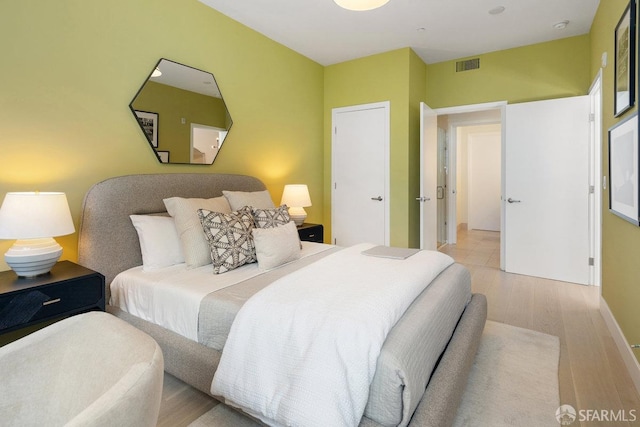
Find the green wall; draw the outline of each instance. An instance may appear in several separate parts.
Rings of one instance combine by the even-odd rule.
[[[275,203],[279,203],[284,183],[308,183],[314,206],[307,208],[310,222],[323,222],[323,67],[226,17],[195,0],[115,0],[104,2],[77,0],[20,0],[0,3],[0,38],[3,42],[0,75],[0,192],[37,190],[66,192],[77,229],[82,199],[91,185],[106,178],[125,174],[194,172],[199,173],[225,172],[256,175],[268,185]],[[129,109],[129,104],[155,64],[162,57],[214,73],[235,123],[213,166],[163,165],[158,163]],[[77,234],[56,239],[64,246],[63,259],[77,258]],[[0,253],[4,253],[13,242],[1,240]],[[0,270],[9,269],[1,260]]]
[[[411,49],[405,48],[325,67],[324,117],[325,125],[324,151],[325,195],[325,218],[331,218],[331,120],[332,109],[342,107],[385,101],[390,101],[390,229],[390,245],[403,247],[418,246],[419,240],[418,204],[409,202],[417,196],[413,192],[419,177],[419,160],[413,156],[419,146],[419,115],[416,129],[411,130],[416,124],[415,110],[410,117],[410,111],[415,108],[411,103],[424,98],[424,78],[426,74],[426,67]],[[330,224],[328,219],[325,224],[326,237],[331,235]]]
[[[634,344],[640,342],[640,271],[638,259],[640,252],[640,228],[610,213],[608,209],[608,190],[603,190],[602,195],[602,295],[629,343]],[[608,176],[608,129],[622,119],[626,118],[636,111],[636,107],[616,119],[613,114],[614,93],[614,30],[625,8],[630,3],[625,0],[610,0],[600,3],[591,31],[591,54],[590,75],[595,78],[600,69],[602,53],[607,52],[608,64],[602,71],[603,122],[602,149],[603,156],[602,169],[604,175]],[[635,355],[639,359],[640,354],[636,348]]]
[[[437,108],[506,100],[510,103],[514,103],[587,94],[592,78],[590,71],[590,40],[588,35],[569,38],[474,56],[473,58],[480,58],[480,69],[456,72],[455,64],[457,60],[427,65],[427,102],[431,108]]]

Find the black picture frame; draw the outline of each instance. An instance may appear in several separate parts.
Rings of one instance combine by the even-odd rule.
[[[134,110],[138,122],[140,126],[152,147],[157,148],[158,146],[158,137],[159,117],[159,113],[138,110]]]
[[[157,155],[158,159],[161,163],[170,163],[170,152],[168,151],[164,151],[156,150]]]
[[[610,212],[637,226],[640,225],[640,184],[639,177],[640,155],[638,147],[638,116],[637,111],[610,128],[608,132],[609,167],[609,180],[608,184],[609,194],[609,208]]]
[[[618,117],[631,108],[635,102],[635,54],[636,45],[635,41],[636,25],[636,0],[630,0],[618,23],[615,28],[614,41],[615,48],[614,87],[614,116]]]

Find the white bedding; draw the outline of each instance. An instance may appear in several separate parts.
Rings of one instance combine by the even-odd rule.
[[[264,273],[255,262],[222,274],[213,274],[211,264],[193,269],[187,269],[183,263],[153,271],[143,271],[142,266],[135,267],[118,274],[110,284],[111,296],[109,304],[140,318],[154,323],[194,341],[198,341],[198,316],[200,303],[207,294],[227,287]],[[327,250],[333,246],[304,241],[301,253],[302,258]]]
[[[240,408],[270,425],[317,426],[357,426],[364,412],[378,357],[387,334],[412,302],[437,275],[454,262],[451,258],[438,252],[423,251],[404,260],[387,259],[364,256],[359,252],[374,245],[365,244],[354,246],[328,256],[275,282],[249,299],[240,310],[232,326],[211,390],[214,395],[223,396],[228,403]]]

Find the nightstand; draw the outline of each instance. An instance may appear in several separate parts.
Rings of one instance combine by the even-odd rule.
[[[299,236],[302,241],[307,241],[320,243],[324,243],[323,236],[323,225],[319,224],[303,223],[302,225],[297,227]]]
[[[93,310],[105,311],[105,280],[103,275],[94,271],[69,261],[61,261],[56,264],[48,274],[29,278],[20,278],[12,271],[0,272],[0,335],[45,322],[50,322],[76,314]]]

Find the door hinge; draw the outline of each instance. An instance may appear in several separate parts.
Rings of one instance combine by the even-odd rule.
[[[589,116],[589,122],[594,122],[595,120],[595,115],[594,113],[590,113]]]
[[[338,239],[334,238],[334,245],[337,245],[337,240]]]
[[[334,127],[334,134],[337,135],[337,127],[338,126]]]
[[[595,187],[594,185],[590,185],[589,188],[589,194],[594,194],[595,192]]]
[[[595,261],[593,257],[590,257],[589,260],[589,266],[593,266],[595,265]]]

